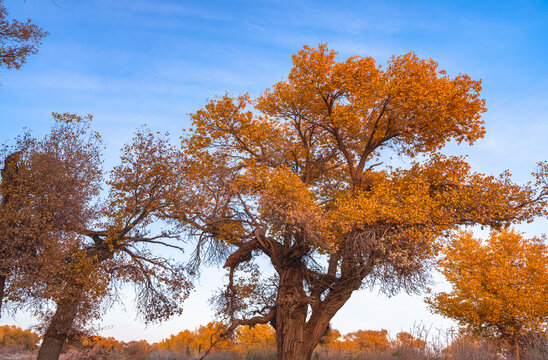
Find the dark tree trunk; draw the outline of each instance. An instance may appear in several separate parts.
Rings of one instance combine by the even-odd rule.
[[[59,359],[66,337],[60,336],[56,337],[45,337],[40,348],[38,355],[37,360],[55,360]]]
[[[85,275],[81,279],[71,282],[65,291],[65,298],[57,302],[57,309],[46,330],[38,355],[37,360],[57,360],[61,354],[62,348],[68,336],[72,330],[80,307],[85,296]],[[99,247],[88,250],[86,257],[93,259],[96,264],[99,264],[108,258],[111,258],[113,254],[112,250]]]
[[[308,305],[302,301],[306,296],[303,287],[303,275],[302,268],[298,267],[288,267],[280,271],[279,289],[276,307],[276,335],[278,360],[292,360],[303,359],[308,360],[312,355],[308,348],[310,347],[305,336],[307,311]]]
[[[79,302],[74,299],[71,301],[58,302],[56,311],[49,324],[44,336],[38,355],[37,360],[58,360],[63,346],[73,326],[78,310],[78,306]]]
[[[0,316],[1,318],[3,300],[4,296],[4,292],[6,283],[6,276],[2,275],[0,275]]]
[[[339,310],[348,300],[354,291],[360,287],[361,281],[356,278],[344,281],[333,287],[323,300],[308,298],[303,287],[304,276],[301,268],[287,268],[280,272],[279,290],[276,307],[276,335],[278,360],[310,360],[315,349],[327,332],[331,320]],[[308,309],[312,310],[307,322]]]
[[[4,166],[0,171],[0,193],[1,197],[0,206],[1,209],[9,209],[10,205],[11,193],[19,186],[18,171],[18,163],[21,152],[14,152],[7,156],[4,161]],[[6,255],[4,252],[8,249],[2,248],[1,255],[2,268],[0,271],[0,288],[0,318],[1,316],[1,311],[3,302],[8,271],[6,271]],[[6,244],[10,244],[7,239],[2,238],[0,240]],[[3,222],[2,227],[7,225]]]

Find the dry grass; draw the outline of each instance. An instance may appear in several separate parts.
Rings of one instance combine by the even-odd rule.
[[[324,345],[320,346],[313,355],[313,360],[514,360],[513,354],[509,353],[505,355],[493,345],[487,342],[461,339],[455,340],[449,335],[439,333],[434,336],[430,336],[429,332],[424,330],[416,331],[414,335],[426,341],[428,345],[423,348],[418,348],[410,346],[394,346],[389,350],[382,352],[333,350]],[[141,349],[126,348],[123,352],[102,352],[98,351],[74,352],[62,355],[61,360],[81,359],[106,360],[137,360],[141,359],[152,360],[195,360],[200,357],[165,351],[142,352]],[[274,349],[255,349],[245,354],[233,352],[214,352],[206,357],[210,360],[276,360],[276,355]],[[523,347],[521,360],[548,360],[548,337],[537,335],[530,337]],[[0,349],[0,360],[26,360],[35,359],[37,353],[26,350],[21,346],[7,346]]]

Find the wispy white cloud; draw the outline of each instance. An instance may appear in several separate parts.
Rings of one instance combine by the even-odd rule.
[[[26,88],[51,90],[53,89],[60,90],[83,91],[99,91],[105,88],[104,84],[99,78],[81,73],[71,72],[58,72],[56,73],[42,74],[40,73],[33,75],[23,77],[18,79],[17,83],[10,84],[10,87],[17,89]]]
[[[132,0],[130,1],[121,1],[118,5],[125,7],[127,10],[142,13],[149,15],[160,15],[170,17],[170,16],[181,17],[188,17],[212,20],[229,20],[232,18],[224,14],[222,15],[216,12],[212,12],[210,7],[205,9],[199,7],[199,2],[194,3],[194,6],[184,5],[178,3],[153,0],[155,1],[138,0],[136,1]]]
[[[39,73],[29,74],[18,78],[17,82],[9,83],[10,88],[17,89],[69,90],[83,92],[103,93],[108,94],[117,93],[124,96],[137,93],[145,93],[159,95],[171,94],[171,95],[195,93],[197,88],[203,89],[213,85],[217,87],[227,86],[236,87],[243,87],[250,84],[251,80],[229,71],[213,67],[203,67],[175,62],[163,62],[155,66],[155,71],[142,78],[135,77],[129,78],[110,75],[90,75],[84,72],[68,71],[59,71],[46,74]]]

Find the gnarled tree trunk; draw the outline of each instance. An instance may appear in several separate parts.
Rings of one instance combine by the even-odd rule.
[[[44,336],[37,358],[37,360],[58,360],[61,353],[62,348],[74,324],[78,311],[79,299],[72,299],[58,302],[56,311],[49,324]]]
[[[77,316],[85,297],[84,289],[85,285],[85,276],[74,283],[69,285],[64,293],[68,296],[57,302],[57,309],[46,330],[38,355],[37,360],[57,360],[61,354],[62,348],[68,336],[72,330]],[[97,264],[99,264],[108,258],[112,257],[112,250],[109,250],[99,245],[95,248],[89,249],[86,254],[86,257],[91,258]]]
[[[279,290],[276,307],[276,335],[278,360],[284,360],[309,359],[311,355],[309,348],[308,340],[305,333],[308,304],[302,301],[306,296],[303,287],[303,275],[301,267],[289,267],[280,271]]]
[[[276,331],[277,355],[279,360],[308,360],[312,357],[314,350],[321,340],[327,333],[330,322],[337,312],[348,300],[353,292],[360,288],[363,277],[369,274],[372,269],[371,265],[360,271],[349,265],[343,268],[340,276],[336,276],[336,266],[340,259],[340,255],[336,253],[330,258],[328,272],[324,275],[310,271],[303,260],[304,255],[309,251],[308,247],[301,245],[281,244],[266,237],[260,231],[256,231],[256,239],[240,245],[239,249],[229,256],[224,266],[230,269],[230,281],[228,288],[232,287],[232,279],[234,268],[243,262],[248,261],[254,249],[260,249],[270,257],[279,277],[276,300],[271,312],[265,315],[237,320],[230,325],[224,336],[230,333],[238,326],[270,323]],[[354,257],[353,251],[348,251],[348,256]]]
[[[275,320],[278,360],[310,360],[315,349],[327,332],[330,322],[335,315],[349,299],[354,291],[360,287],[361,281],[357,278],[342,282],[334,286],[323,300],[307,296],[304,290],[304,276],[302,267],[293,267],[279,271],[280,277]]]

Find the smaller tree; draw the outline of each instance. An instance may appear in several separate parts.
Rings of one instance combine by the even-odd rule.
[[[229,351],[235,349],[235,343],[229,338],[222,336],[226,329],[226,326],[220,322],[213,321],[204,326],[202,324],[195,332],[195,346],[197,346],[199,359],[204,359],[211,351]]]
[[[0,326],[0,347],[3,347],[13,345],[20,345],[29,350],[35,350],[40,339],[38,334],[34,333],[29,329],[24,330],[18,327],[11,325]]]
[[[122,148],[120,164],[111,171],[107,184],[110,188],[105,201],[98,206],[99,219],[69,233],[79,241],[65,262],[68,270],[56,276],[63,292],[49,297],[56,305],[55,312],[48,317],[41,347],[38,354],[37,360],[57,360],[66,339],[81,326],[100,316],[101,305],[110,299],[116,300],[120,283],[133,284],[136,291],[136,310],[147,323],[161,321],[181,313],[183,301],[187,298],[192,287],[191,275],[182,262],[174,260],[171,256],[174,251],[184,251],[180,245],[182,229],[177,222],[172,221],[173,207],[179,211],[185,204],[185,196],[189,191],[179,179],[186,174],[187,164],[169,143],[167,137],[145,129],[136,132],[132,142]],[[164,248],[163,256],[156,251]],[[52,285],[51,281],[46,284],[49,289]],[[78,146],[86,147],[85,143]]]
[[[528,334],[547,331],[548,309],[545,302],[548,297],[548,247],[539,238],[525,239],[520,234],[509,230],[504,230],[497,232],[492,232],[485,242],[472,236],[472,232],[462,232],[455,236],[445,250],[445,256],[439,263],[442,272],[453,287],[452,293],[443,292],[426,299],[432,311],[456,320],[468,333],[476,336],[498,340],[507,347],[512,346],[518,360],[520,344]]]
[[[24,22],[13,19],[9,21],[8,16],[8,12],[3,4],[5,0],[0,0],[0,67],[4,67],[10,69],[19,69],[26,61],[28,56],[37,53],[42,40],[48,33],[41,28],[34,24],[28,19]]]
[[[388,338],[388,334],[387,330],[383,330],[378,331],[372,330],[359,330],[345,335],[345,339],[352,342],[356,350],[364,350],[374,352],[382,352],[390,349],[390,342]]]
[[[402,331],[397,334],[394,342],[393,340],[393,345],[397,347],[401,347],[419,349],[423,349],[426,347],[426,343],[424,340],[417,337],[408,332]]]
[[[193,351],[195,346],[196,340],[196,334],[187,329],[172,335],[168,338],[164,339],[155,345],[157,350],[174,352],[181,353],[185,352],[187,356],[191,356],[191,351]]]
[[[269,324],[259,324],[253,327],[247,326],[241,327],[236,330],[236,341],[240,348],[240,351],[245,352],[269,349],[275,349],[276,344],[275,337],[275,331]]]
[[[147,322],[160,321],[181,313],[183,302],[191,290],[190,274],[182,263],[171,258],[173,251],[181,251],[181,226],[170,218],[171,208],[181,209],[189,191],[179,179],[186,173],[186,161],[169,145],[167,137],[144,130],[136,132],[133,141],[122,149],[120,164],[111,171],[108,180],[103,177],[100,136],[90,129],[91,116],[83,117],[72,114],[54,114],[55,122],[51,132],[40,140],[27,133],[17,138],[14,145],[0,147],[0,160],[5,159],[0,176],[0,301],[14,309],[23,307],[43,316],[43,340],[38,355],[39,360],[57,360],[66,340],[79,335],[90,321],[99,317],[109,299],[118,299],[119,284],[124,283],[135,285],[137,311]],[[102,201],[97,201],[101,184],[106,181],[110,191]],[[156,251],[161,248],[168,249],[162,255]]]

